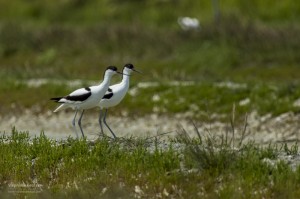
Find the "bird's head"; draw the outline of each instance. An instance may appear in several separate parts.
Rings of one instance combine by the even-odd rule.
[[[105,75],[106,76],[110,76],[110,77],[116,74],[124,74],[122,73],[117,71],[117,67],[113,66],[109,66],[106,68]]]
[[[123,69],[123,73],[126,74],[130,75],[132,72],[136,72],[141,74],[141,72],[135,69],[133,64],[129,63],[127,64],[125,64]]]

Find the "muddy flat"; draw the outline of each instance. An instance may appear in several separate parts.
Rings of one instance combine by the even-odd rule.
[[[222,135],[232,135],[232,129],[229,123],[216,122],[210,123],[206,123],[199,121],[192,121],[188,119],[182,119],[181,115],[174,115],[174,117],[166,116],[162,116],[155,114],[152,114],[141,117],[122,117],[108,116],[106,120],[118,137],[140,137],[155,136],[163,134],[163,137],[172,137],[176,135],[179,128],[183,128],[192,136],[196,136],[194,123],[201,134]],[[248,115],[247,123],[236,125],[234,131],[236,139],[240,139],[243,135],[245,140],[253,140],[258,143],[281,142],[285,141],[290,142],[296,142],[300,137],[300,123],[299,125],[300,116],[290,112],[274,117],[270,115],[258,116],[255,112]],[[38,136],[43,131],[47,137],[57,139],[65,139],[70,136],[76,138],[76,134],[71,124],[74,115],[73,111],[54,113],[50,111],[42,114],[35,114],[28,110],[17,116],[0,115],[0,129],[2,133],[10,133],[13,127],[20,131],[28,131],[31,136]],[[100,134],[100,127],[98,121],[98,114],[95,112],[89,112],[87,111],[82,120],[82,124],[85,134],[88,139],[96,139]],[[110,136],[111,135],[107,128],[104,128],[105,133]],[[77,134],[81,135],[79,128],[77,126]]]

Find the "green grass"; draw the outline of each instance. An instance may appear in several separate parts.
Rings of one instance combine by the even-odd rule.
[[[291,169],[287,162],[279,161],[273,166],[267,163],[264,159],[276,160],[279,153],[294,156],[298,153],[297,146],[287,147],[279,147],[272,145],[265,147],[259,147],[252,143],[243,143],[238,146],[238,150],[233,150],[230,138],[205,137],[199,133],[197,138],[190,138],[187,132],[179,130],[180,134],[176,139],[168,141],[168,147],[162,147],[160,140],[129,138],[113,141],[107,139],[97,140],[93,142],[85,140],[75,140],[70,138],[64,141],[57,141],[49,139],[42,133],[39,137],[30,138],[27,132],[19,132],[14,128],[11,135],[3,135],[0,140],[0,146],[2,153],[2,161],[0,161],[0,183],[3,196],[12,197],[12,193],[7,193],[11,186],[24,183],[30,186],[35,182],[42,186],[42,192],[34,194],[16,194],[20,197],[70,197],[83,198],[89,196],[103,198],[113,198],[119,196],[127,198],[138,197],[177,197],[188,198],[192,196],[204,198],[259,198],[263,197],[270,198],[292,198],[299,197],[300,175],[299,168]],[[137,190],[141,189],[142,193]]]
[[[221,18],[218,24],[214,23],[211,2],[179,1],[120,1],[116,0],[106,1],[84,1],[78,0],[54,3],[48,0],[43,2],[35,1],[29,4],[23,0],[17,0],[13,2],[1,1],[0,5],[0,61],[1,67],[0,76],[10,75],[16,78],[34,78],[38,77],[65,78],[71,79],[78,78],[88,78],[97,79],[102,76],[101,72],[105,66],[112,64],[120,66],[127,62],[132,62],[149,74],[155,74],[155,76],[146,76],[145,80],[170,79],[210,80],[214,81],[222,79],[244,81],[269,80],[276,81],[280,79],[291,81],[299,79],[299,59],[300,39],[298,39],[300,28],[298,24],[300,4],[289,0],[280,3],[276,2],[269,6],[269,1],[263,3],[257,0],[249,2],[230,0],[220,2]],[[186,15],[199,18],[201,22],[201,30],[184,32],[180,28],[177,23],[177,17]]]
[[[69,79],[101,79],[104,67],[112,64],[122,67],[125,62],[133,62],[139,68],[145,72],[144,80],[173,79],[184,79],[202,81],[228,80],[239,81],[271,81],[276,82],[277,80],[294,81],[299,79],[299,57],[300,41],[297,36],[300,31],[299,27],[285,27],[273,28],[265,25],[251,24],[244,24],[236,18],[225,18],[220,27],[216,27],[211,24],[204,24],[203,30],[199,32],[183,32],[179,30],[168,30],[150,27],[140,24],[125,25],[121,24],[104,24],[87,26],[50,25],[43,27],[28,24],[8,23],[2,22],[0,32],[0,62],[2,66],[0,76],[10,75],[15,78],[22,79],[41,77]]]
[[[125,1],[115,0],[103,1],[99,0],[93,1],[84,1],[78,0],[59,2],[54,2],[47,0],[42,2],[34,0],[31,4],[23,0],[17,0],[13,2],[1,1],[0,17],[6,20],[13,20],[20,21],[29,20],[37,22],[41,24],[56,23],[87,24],[103,22],[109,20],[114,22],[119,21],[123,23],[138,22],[142,22],[154,26],[163,26],[174,27],[174,20],[179,16],[191,15],[199,18],[204,21],[211,20],[214,15],[211,1],[202,1],[196,2],[191,0],[183,1],[162,1],[158,0],[154,1],[147,0],[141,1]],[[232,14],[232,13],[240,16],[245,20],[251,19],[258,20],[269,23],[281,23],[285,21],[297,22],[299,18],[299,13],[300,7],[299,3],[289,0],[282,2],[274,2],[270,0],[262,2],[258,0],[251,1],[251,2],[235,0],[227,0],[225,1],[219,1],[220,10],[223,15]]]
[[[132,89],[142,81],[158,82],[158,87],[138,88],[136,96],[127,95],[122,103],[127,106],[117,106],[111,113],[117,115],[125,111],[132,117],[152,113],[171,115],[179,113],[183,116],[203,121],[211,120],[210,115],[218,114],[225,122],[235,103],[236,122],[248,112],[256,111],[261,115],[270,113],[274,116],[291,111],[299,114],[299,107],[294,107],[292,103],[300,97],[300,52],[300,27],[298,23],[300,16],[300,3],[290,0],[277,2],[255,0],[250,2],[235,0],[220,1],[221,16],[219,22],[215,21],[211,1],[172,1],[149,0],[139,1],[102,0],[90,1],[75,0],[55,2],[48,0],[41,2],[36,0],[29,3],[23,0],[7,1],[1,0],[0,5],[0,113],[17,115],[27,108],[38,114],[55,108],[56,104],[50,102],[49,98],[67,94],[76,88],[52,82],[38,87],[29,87],[25,82],[30,79],[40,78],[66,80],[83,79],[82,86],[89,86],[83,82],[90,80],[100,81],[105,67],[109,65],[117,65],[120,69],[126,62],[131,62],[145,75],[132,77]],[[166,151],[156,147],[151,153],[147,148],[150,140],[129,138],[117,141],[105,140],[98,140],[94,143],[84,140],[53,141],[44,135],[31,139],[26,132],[19,132],[13,128],[11,135],[4,135],[0,140],[2,158],[0,162],[0,186],[1,196],[9,198],[14,196],[8,193],[10,183],[31,183],[36,180],[43,186],[43,192],[29,197],[73,197],[83,198],[90,197],[115,198],[119,196],[124,198],[143,197],[148,198],[163,197],[187,198],[193,196],[199,198],[299,198],[299,189],[300,169],[293,170],[283,161],[279,162],[273,167],[262,160],[268,159],[275,160],[279,153],[297,155],[298,147],[277,146],[259,147],[250,143],[239,146],[239,151],[232,150],[232,144],[228,138],[199,137],[192,139],[185,135],[171,141]],[[176,22],[179,16],[197,17],[202,25],[199,31],[182,31]],[[229,81],[246,85],[238,88],[219,87],[217,83]],[[187,86],[171,86],[166,83],[170,81],[194,81],[195,84]],[[176,149],[177,144],[187,146],[181,153]],[[135,186],[139,186],[143,193],[135,193]],[[250,102],[241,106],[245,100]]]
[[[105,67],[109,65],[117,65],[120,69],[126,62],[132,62],[137,68],[144,72],[143,76],[132,77],[133,86],[142,81],[161,82],[162,86],[155,88],[142,89],[137,100],[127,95],[126,102],[126,110],[133,110],[132,113],[148,114],[154,110],[160,113],[183,113],[197,107],[196,117],[203,119],[201,111],[215,113],[229,113],[233,104],[247,98],[252,101],[248,106],[238,107],[240,114],[255,110],[262,114],[270,112],[275,115],[289,111],[298,112],[298,108],[291,106],[295,99],[299,98],[299,88],[300,70],[299,66],[300,56],[300,26],[296,23],[299,18],[299,4],[289,0],[282,3],[263,3],[255,0],[250,3],[231,0],[220,2],[221,16],[219,23],[214,23],[211,2],[179,1],[146,1],[142,3],[137,1],[70,1],[55,3],[50,1],[40,2],[36,1],[29,4],[21,0],[13,2],[1,2],[0,45],[0,94],[1,110],[8,112],[15,111],[9,107],[15,107],[19,110],[32,107],[36,104],[42,111],[54,107],[46,100],[57,95],[64,95],[76,88],[65,88],[52,84],[33,89],[16,82],[39,78],[67,80],[78,79],[100,81]],[[188,15],[201,19],[201,30],[183,32],[177,24],[177,17]],[[230,81],[248,84],[246,89],[235,90],[215,88],[212,83]],[[195,86],[172,88],[163,84],[171,80],[184,81],[188,80],[197,82]],[[151,101],[154,92],[158,92],[164,100],[156,102]],[[143,106],[138,110],[134,108],[135,103]],[[275,91],[269,88],[275,86]],[[118,107],[116,115],[120,112]]]
[[[214,114],[220,115],[215,120],[227,121],[232,110],[233,104],[236,106],[236,118],[244,118],[245,114],[255,111],[260,115],[264,115],[270,113],[275,116],[288,112],[292,112],[296,114],[299,112],[299,107],[294,106],[294,102],[300,98],[300,88],[299,84],[268,84],[264,83],[250,84],[237,84],[237,87],[229,87],[220,83],[197,83],[189,85],[170,85],[166,83],[160,83],[156,86],[148,87],[147,88],[139,87],[135,80],[131,88],[137,92],[133,95],[129,92],[119,106],[115,107],[111,113],[116,116],[121,115],[125,112],[132,117],[142,116],[153,113],[162,114],[173,117],[176,114],[181,114],[182,117],[204,121],[211,121],[210,116]],[[0,98],[1,107],[0,111],[9,113],[20,114],[26,109],[30,109],[37,113],[42,113],[49,110],[53,110],[58,105],[48,100],[54,96],[62,96],[77,88],[66,85],[68,84],[51,82],[37,87],[31,87],[24,83],[20,82],[18,83],[14,80],[2,80],[6,83],[0,85],[0,89],[3,95],[9,93],[7,97]],[[83,82],[82,87],[89,85]],[[139,78],[136,74],[132,79]]]

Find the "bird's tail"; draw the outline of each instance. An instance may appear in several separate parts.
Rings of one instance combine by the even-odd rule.
[[[56,97],[49,99],[52,100],[56,102],[60,102],[58,101],[60,100],[64,97]]]
[[[61,110],[63,110],[67,108],[66,104],[61,104],[60,106],[56,108],[53,112],[57,112]]]

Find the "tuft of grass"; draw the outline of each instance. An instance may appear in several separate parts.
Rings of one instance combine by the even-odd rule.
[[[191,137],[189,132],[179,129],[180,133],[177,139],[163,142],[158,139],[126,138],[115,140],[105,138],[94,141],[72,139],[62,140],[53,140],[46,137],[42,132],[40,136],[30,138],[28,132],[22,132],[12,129],[11,135],[2,135],[0,139],[0,149],[3,153],[0,163],[0,177],[1,195],[9,197],[13,194],[22,197],[53,197],[82,198],[93,195],[106,198],[117,197],[180,197],[184,198],[195,195],[205,198],[218,197],[225,198],[240,197],[255,198],[279,196],[290,197],[299,197],[299,182],[300,176],[299,167],[292,169],[287,161],[278,161],[278,154],[297,157],[299,152],[297,146],[278,148],[275,144],[264,148],[251,142],[232,146],[232,137],[217,137],[210,135],[205,136],[200,132],[196,131],[197,137]],[[41,187],[37,193],[20,193],[20,187],[12,190],[12,185],[37,185]],[[9,190],[15,192],[9,194]]]
[[[295,188],[300,186],[298,178],[294,176],[298,171],[293,172],[287,161],[278,161],[278,154],[283,151],[287,155],[293,153],[294,156],[298,156],[298,149],[297,144],[289,148],[285,143],[280,150],[276,145],[270,145],[267,147],[258,146],[252,142],[239,144],[238,146],[232,145],[233,133],[231,138],[226,136],[216,137],[210,134],[199,132],[195,127],[197,136],[193,139],[184,129],[180,129],[178,141],[186,145],[185,152],[185,165],[186,169],[191,171],[196,169],[196,174],[205,178],[201,178],[201,190],[199,193],[206,198],[213,197],[229,198],[238,197],[254,198],[269,197],[273,197],[278,195],[285,197],[295,197],[300,193],[297,191],[292,191],[289,187],[285,189],[284,186],[291,186]],[[267,160],[278,162],[273,165],[267,163]]]

